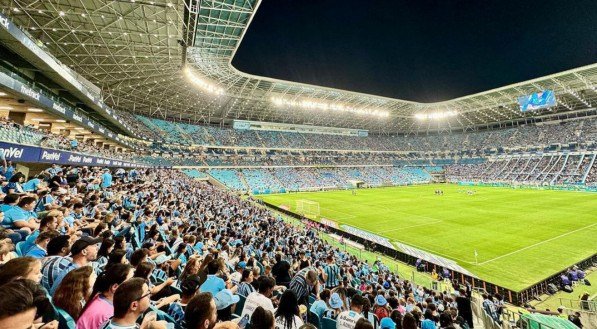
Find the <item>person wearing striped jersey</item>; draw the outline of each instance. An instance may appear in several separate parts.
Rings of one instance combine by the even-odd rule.
[[[332,289],[336,287],[340,284],[341,280],[341,271],[337,264],[335,263],[332,255],[328,255],[326,259],[326,266],[324,267],[323,278],[325,281],[325,287],[328,289]]]

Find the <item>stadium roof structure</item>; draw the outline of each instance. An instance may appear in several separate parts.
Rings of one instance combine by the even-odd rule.
[[[115,108],[149,116],[216,124],[238,119],[369,129],[376,132],[405,133],[469,129],[492,124],[516,121],[526,122],[539,115],[558,113],[574,116],[593,108],[597,102],[597,63],[587,66],[536,79],[438,103],[420,103],[251,75],[233,68],[231,62],[262,0],[79,0],[0,0],[0,8],[16,24],[44,43],[51,54],[101,88],[105,102]],[[555,90],[558,106],[535,112],[520,112],[516,97],[546,90]]]

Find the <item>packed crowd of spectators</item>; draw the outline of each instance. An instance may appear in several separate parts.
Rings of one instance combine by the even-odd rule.
[[[3,141],[44,147],[83,153],[85,154],[114,159],[132,161],[138,157],[131,153],[116,150],[115,148],[104,148],[95,143],[53,133],[46,130],[38,129],[32,126],[24,126],[14,122],[7,118],[0,118],[0,139]]]
[[[418,135],[372,135],[365,137],[319,134],[246,130],[237,130],[228,128],[177,122],[139,116],[128,116],[128,121],[138,126],[141,121],[146,127],[139,127],[139,131],[148,139],[156,141],[158,146],[163,142],[190,145],[237,146],[308,149],[349,150],[404,151],[445,151],[517,148],[540,148],[553,144],[578,144],[594,150],[597,137],[594,129],[597,124],[597,119],[594,118],[550,124],[534,125],[526,125],[513,128],[462,133]]]
[[[298,191],[345,188],[352,188],[358,183],[363,183],[367,187],[372,187],[426,183],[432,180],[431,175],[424,168],[387,166],[385,167],[349,167],[319,168],[315,167],[295,168],[289,167],[261,169],[212,169],[206,170],[209,174],[231,189],[261,193],[270,193],[282,191]]]
[[[320,327],[324,322],[340,329],[372,328],[374,323],[382,328],[469,328],[473,326],[470,299],[471,287],[436,291],[414,285],[392,273],[380,260],[368,264],[320,239],[313,225],[292,225],[250,199],[243,199],[233,193],[192,179],[176,170],[136,170],[66,167],[52,166],[26,182],[24,175],[18,172],[9,173],[8,183],[2,183],[0,245],[0,328],[28,328],[37,323],[36,327],[57,328],[59,324],[80,328],[238,328],[248,321],[252,329],[299,328],[308,322]]]
[[[596,184],[597,154],[560,155],[553,154],[533,155],[519,155],[509,156],[492,161],[476,164],[454,164],[446,167],[446,180],[453,182],[463,181],[484,182],[501,182],[540,185],[575,185],[582,184],[591,186]]]

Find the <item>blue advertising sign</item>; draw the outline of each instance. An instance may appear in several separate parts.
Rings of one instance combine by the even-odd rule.
[[[72,152],[46,148],[5,142],[0,142],[0,151],[3,152],[7,160],[19,162],[42,163],[55,163],[63,165],[99,166],[111,167],[136,168],[150,166],[134,163],[135,162],[117,160]]]

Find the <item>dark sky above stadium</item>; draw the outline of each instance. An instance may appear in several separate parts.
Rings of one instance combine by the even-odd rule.
[[[384,0],[263,0],[233,61],[234,66],[244,72],[287,80],[424,102],[440,101],[479,92],[597,62],[597,1],[577,0],[516,0]]]

